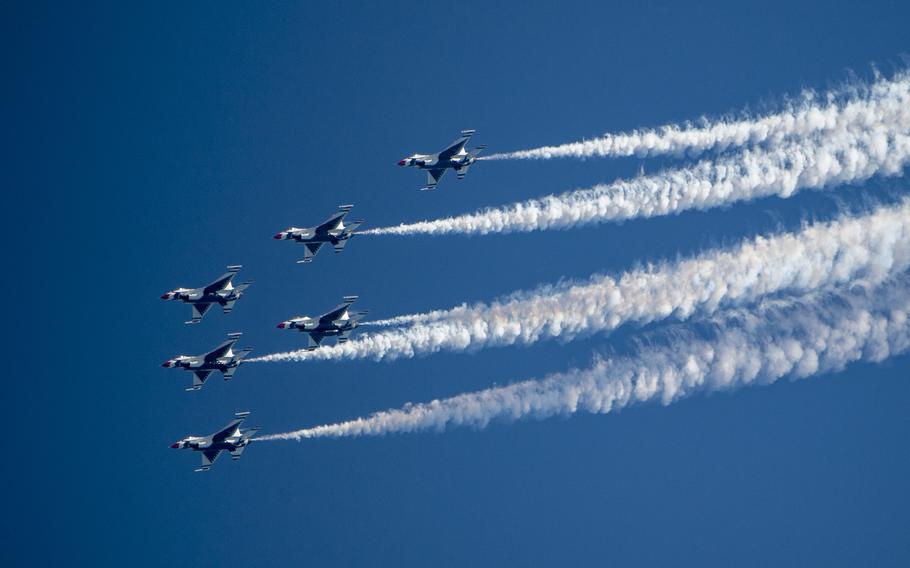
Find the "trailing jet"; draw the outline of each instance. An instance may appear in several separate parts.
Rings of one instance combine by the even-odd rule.
[[[250,413],[246,412],[237,412],[234,419],[227,425],[217,432],[208,436],[189,436],[177,442],[173,443],[170,447],[174,449],[182,449],[186,448],[202,452],[201,467],[195,470],[197,472],[208,471],[216,460],[222,451],[229,451],[233,460],[238,460],[246,447],[251,442],[254,435],[259,431],[258,427],[245,430],[241,430],[240,426]]]
[[[225,381],[230,380],[236,370],[243,362],[243,358],[250,353],[253,349],[246,349],[234,351],[233,347],[243,333],[228,333],[229,339],[208,353],[193,356],[189,355],[180,355],[166,361],[161,366],[168,368],[180,368],[193,372],[193,386],[185,390],[190,391],[200,390],[211,373],[217,371],[221,373]]]
[[[470,151],[465,150],[465,144],[475,132],[475,130],[463,130],[459,139],[437,154],[416,154],[398,161],[398,166],[414,166],[427,171],[428,183],[420,190],[434,190],[447,170],[452,168],[456,171],[458,179],[463,179],[471,165],[476,161],[477,157],[485,146],[479,146]]]
[[[227,267],[228,271],[210,284],[201,288],[179,288],[161,295],[162,300],[176,300],[191,304],[192,310],[192,319],[184,323],[191,324],[199,323],[212,304],[219,304],[226,315],[231,312],[235,303],[242,295],[245,290],[253,281],[248,281],[233,287],[232,281],[237,272],[241,269],[242,265],[232,265]]]
[[[273,239],[282,240],[292,240],[305,245],[304,258],[297,263],[310,263],[324,244],[329,243],[334,247],[336,254],[342,252],[349,239],[354,235],[354,231],[362,224],[364,220],[358,220],[348,225],[344,225],[344,219],[354,205],[341,205],[335,214],[318,226],[309,228],[303,228],[291,227],[274,235]]]
[[[348,341],[351,333],[359,324],[360,320],[369,312],[365,311],[350,312],[349,308],[359,296],[344,296],[343,303],[337,306],[332,310],[316,318],[306,316],[296,317],[278,324],[277,327],[281,329],[295,329],[308,334],[308,344],[305,350],[315,350],[326,336],[337,336],[337,342],[341,344]]]

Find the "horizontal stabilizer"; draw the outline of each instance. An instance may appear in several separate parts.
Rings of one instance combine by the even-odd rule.
[[[230,272],[238,272],[241,268],[242,270],[242,265],[228,265],[226,269]]]
[[[235,417],[240,418],[244,418],[248,417],[251,413],[252,412],[246,411],[235,412]]]
[[[349,211],[355,206],[352,204],[346,204],[344,205],[340,205],[339,204],[338,209],[342,211]]]
[[[360,297],[357,295],[349,295],[343,297],[343,300],[352,302],[358,299]]]
[[[476,131],[475,129],[467,129],[461,131],[461,135],[464,137],[468,138],[472,136]]]

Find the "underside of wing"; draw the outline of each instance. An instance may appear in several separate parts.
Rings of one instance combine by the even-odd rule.
[[[323,245],[325,243],[319,242],[308,242],[304,244],[304,258],[297,263],[308,263],[312,261],[313,257],[315,257]]]
[[[217,459],[221,452],[221,450],[203,450],[201,453],[201,467],[195,471],[206,471],[211,468],[211,467]]]
[[[195,303],[191,305],[192,309],[192,319],[186,323],[199,323],[202,319],[211,306],[211,304],[207,303]]]
[[[193,371],[193,385],[191,390],[197,390],[201,389],[205,382],[213,371],[207,370]]]
[[[429,190],[435,189],[437,185],[442,178],[445,174],[447,170],[442,168],[437,169],[427,169],[427,184],[424,189]]]

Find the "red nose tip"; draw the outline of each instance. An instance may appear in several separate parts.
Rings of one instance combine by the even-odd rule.
[[[181,447],[181,443],[180,442],[176,442],[172,444],[171,443],[170,448],[174,449],[178,449]]]
[[[406,165],[406,160],[400,160],[398,163],[399,166],[403,166]]]
[[[170,360],[163,362],[161,366],[164,367],[169,367],[171,366],[171,362]]]
[[[287,323],[283,322],[278,324],[277,325],[276,327],[280,329],[284,329],[286,326],[286,324]]]
[[[283,233],[278,233],[273,236],[273,239],[280,240],[283,238]]]
[[[170,298],[170,294],[169,293],[165,293],[160,296],[161,299],[166,300]]]

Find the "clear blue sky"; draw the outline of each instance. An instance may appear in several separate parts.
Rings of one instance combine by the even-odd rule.
[[[250,410],[265,433],[289,430],[583,365],[601,348],[622,345],[636,330],[577,341],[401,361],[246,365],[229,384],[213,378],[202,392],[185,393],[188,376],[158,365],[173,354],[202,352],[236,329],[259,354],[301,345],[301,337],[273,329],[284,318],[330,307],[344,294],[360,294],[359,305],[382,317],[491,298],[513,290],[691,252],[832,215],[838,205],[830,195],[806,194],[787,201],[770,199],[717,211],[561,232],[475,238],[358,238],[339,256],[323,253],[312,265],[298,266],[299,247],[270,240],[277,229],[319,222],[340,203],[353,203],[370,226],[434,217],[579,187],[669,165],[670,160],[611,160],[481,163],[461,182],[448,177],[434,193],[416,192],[424,176],[394,165],[404,154],[437,149],[467,127],[492,151],[512,150],[765,105],[807,86],[823,88],[878,65],[889,71],[910,49],[907,2],[721,2],[690,7],[670,1],[607,3],[268,3],[6,3],[3,8],[8,140],[4,176],[7,253],[5,417],[3,565],[403,565],[910,565],[909,357],[852,368],[835,376],[690,399],[670,407],[642,406],[618,413],[433,434],[254,445],[237,464],[223,458],[209,474],[194,474],[199,456],[167,448],[174,439],[219,428],[235,410]],[[200,326],[183,326],[189,307],[161,302],[158,295],[179,285],[201,285],[234,262],[256,281],[230,317],[213,311]],[[845,205],[906,191],[900,180],[837,192]]]

